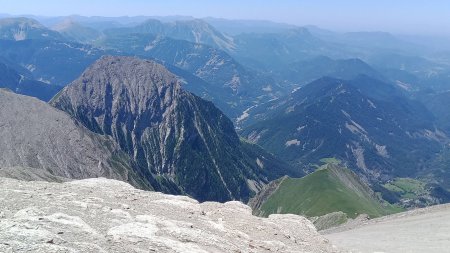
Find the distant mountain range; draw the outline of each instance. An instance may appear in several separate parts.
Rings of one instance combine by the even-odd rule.
[[[21,67],[31,78],[47,83],[60,86],[65,86],[76,78],[82,73],[84,69],[107,52],[88,45],[66,41],[52,40],[26,40],[20,41],[0,40],[0,57]]]
[[[86,41],[90,37],[81,30],[77,36],[76,33],[82,28],[71,22],[60,28],[65,41],[55,40],[29,40],[17,42],[13,41],[0,41],[0,45],[3,49],[0,56],[27,68],[34,79],[62,86],[67,84],[77,77],[88,66],[103,55],[107,54],[118,55],[137,55],[141,57],[156,59],[170,68],[174,67],[185,71],[177,71],[181,78],[188,80],[190,75],[194,75],[202,79],[204,84],[202,88],[189,86],[191,90],[200,96],[213,101],[229,116],[233,118],[239,117],[245,109],[255,104],[255,98],[259,100],[270,99],[279,95],[280,89],[274,81],[268,76],[245,67],[235,60],[227,53],[219,49],[202,44],[187,41],[195,38],[183,40],[164,37],[165,33],[179,32],[179,38],[183,38],[185,33],[190,34],[192,29],[200,34],[208,34],[200,38],[211,36],[218,32],[202,21],[179,22],[172,24],[167,24],[152,20],[136,27],[107,30],[94,44],[105,49],[99,49],[93,46],[78,43],[72,41]]]
[[[380,80],[387,80],[384,76],[368,64],[365,62],[357,58],[351,59],[341,59],[335,60],[325,56],[320,56],[310,59],[291,63],[286,69],[280,71],[279,78],[284,80],[282,81],[298,85],[304,85],[325,76],[339,79],[348,80],[354,79],[361,75],[363,75]]]
[[[277,95],[280,91],[280,87],[269,77],[259,72],[248,69],[235,60],[226,52],[206,45],[149,34],[128,34],[107,36],[100,42],[104,47],[121,51],[130,54],[157,59],[169,67],[174,66],[200,78],[208,84],[197,94],[214,102],[225,112],[231,117],[235,118],[239,116],[244,110],[253,105],[255,100],[265,100],[270,99]],[[200,90],[193,87],[194,92]]]
[[[56,94],[51,104],[71,115],[75,131],[88,131],[91,139],[106,138],[108,149],[102,163],[108,176],[130,181],[136,176],[135,185],[175,194],[188,194],[200,200],[248,200],[270,181],[284,176],[299,177],[315,171],[323,158],[337,158],[386,200],[407,207],[445,202],[450,184],[450,176],[447,172],[449,121],[446,99],[450,84],[450,52],[439,52],[388,33],[374,32],[339,33],[312,26],[301,27],[262,21],[234,21],[210,18],[201,20],[190,17],[122,17],[116,18],[72,16],[45,18],[9,18],[0,20],[0,87],[47,101]],[[46,178],[59,177],[71,169],[56,163],[57,173],[34,161],[8,160],[7,168],[19,168],[27,173],[31,167],[45,172]],[[39,154],[43,162],[65,156],[54,149],[64,148],[52,143]],[[106,165],[118,151],[121,158],[118,172],[114,164]],[[102,148],[94,145],[85,150],[95,153]],[[48,119],[58,130],[61,126],[52,119]],[[53,109],[41,103],[44,112]],[[421,188],[411,195],[411,188]],[[81,164],[88,163],[77,156]],[[412,187],[400,187],[405,182]],[[26,154],[35,154],[34,148]],[[19,99],[30,99],[17,95]]]
[[[104,31],[105,35],[110,37],[112,36],[132,34],[149,34],[172,38],[180,40],[184,40],[199,44],[203,44],[227,51],[233,50],[235,46],[232,38],[218,31],[206,22],[200,19],[180,21],[176,21],[168,23],[164,23],[155,19],[150,19],[136,26],[130,27],[108,29]]]
[[[75,42],[86,43],[91,43],[98,39],[101,35],[101,32],[93,28],[87,27],[89,26],[84,26],[74,21],[69,18],[55,25],[52,29],[58,32],[67,39],[71,40]]]
[[[51,30],[42,25],[38,22],[36,20],[24,18],[9,18],[5,19],[0,19],[0,39],[7,40],[11,40],[18,41],[30,39],[53,40],[58,40],[63,38],[59,33]]]
[[[385,180],[391,177],[404,177],[416,174],[433,155],[441,149],[448,139],[445,133],[437,128],[429,111],[418,102],[405,98],[395,86],[362,76],[349,82],[331,78],[323,78],[313,82],[297,90],[288,96],[254,108],[248,112],[247,123],[243,122],[243,136],[285,159],[310,171],[321,158],[333,157],[350,162],[352,168],[356,169],[370,180]]]

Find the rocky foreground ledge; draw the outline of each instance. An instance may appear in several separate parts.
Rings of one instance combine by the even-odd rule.
[[[238,202],[230,202],[223,204],[210,202],[200,203],[188,197],[167,195],[159,193],[138,190],[123,182],[101,178],[59,183],[17,181],[13,179],[0,178],[0,252],[158,252],[340,252],[317,232],[312,223],[305,218],[294,215],[271,215],[268,219],[252,216],[250,207]]]

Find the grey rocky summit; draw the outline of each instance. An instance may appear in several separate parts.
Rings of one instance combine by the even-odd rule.
[[[121,148],[133,158],[142,173],[150,179],[155,177],[156,181],[151,182],[157,190],[172,193],[188,194],[201,201],[209,200],[224,201],[234,199],[247,201],[252,191],[249,186],[249,179],[259,184],[266,179],[261,176],[263,171],[256,163],[256,159],[247,156],[231,121],[210,102],[204,100],[182,89],[176,76],[159,64],[152,61],[129,57],[104,56],[84,72],[82,76],[66,87],[51,101],[52,105],[68,113],[94,132],[110,136],[119,144]]]

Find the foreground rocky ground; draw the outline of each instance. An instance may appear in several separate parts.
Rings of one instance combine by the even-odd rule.
[[[166,195],[159,193],[138,190],[123,182],[105,179],[91,179],[61,183],[33,182],[18,181],[13,179],[0,178],[0,252],[184,252],[339,252],[326,239],[317,232],[312,223],[302,217],[294,215],[272,215],[268,218],[253,217],[249,207],[238,202],[229,202],[224,204],[208,202],[200,204],[196,201],[187,197]]]
[[[371,220],[363,220],[323,232],[328,239],[333,243],[345,249],[351,249],[351,252],[359,253],[374,252],[392,253],[396,252],[421,253],[423,252],[432,253],[450,252],[450,204],[445,204],[411,211],[388,216]]]

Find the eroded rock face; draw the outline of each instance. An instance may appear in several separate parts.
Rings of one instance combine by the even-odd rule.
[[[224,204],[212,202],[199,203],[191,198],[138,190],[123,182],[103,178],[59,183],[17,181],[13,179],[0,178],[0,252],[338,252],[321,236],[307,219],[296,215],[273,215],[268,218],[260,218],[252,215],[249,207],[239,202],[228,202]]]

